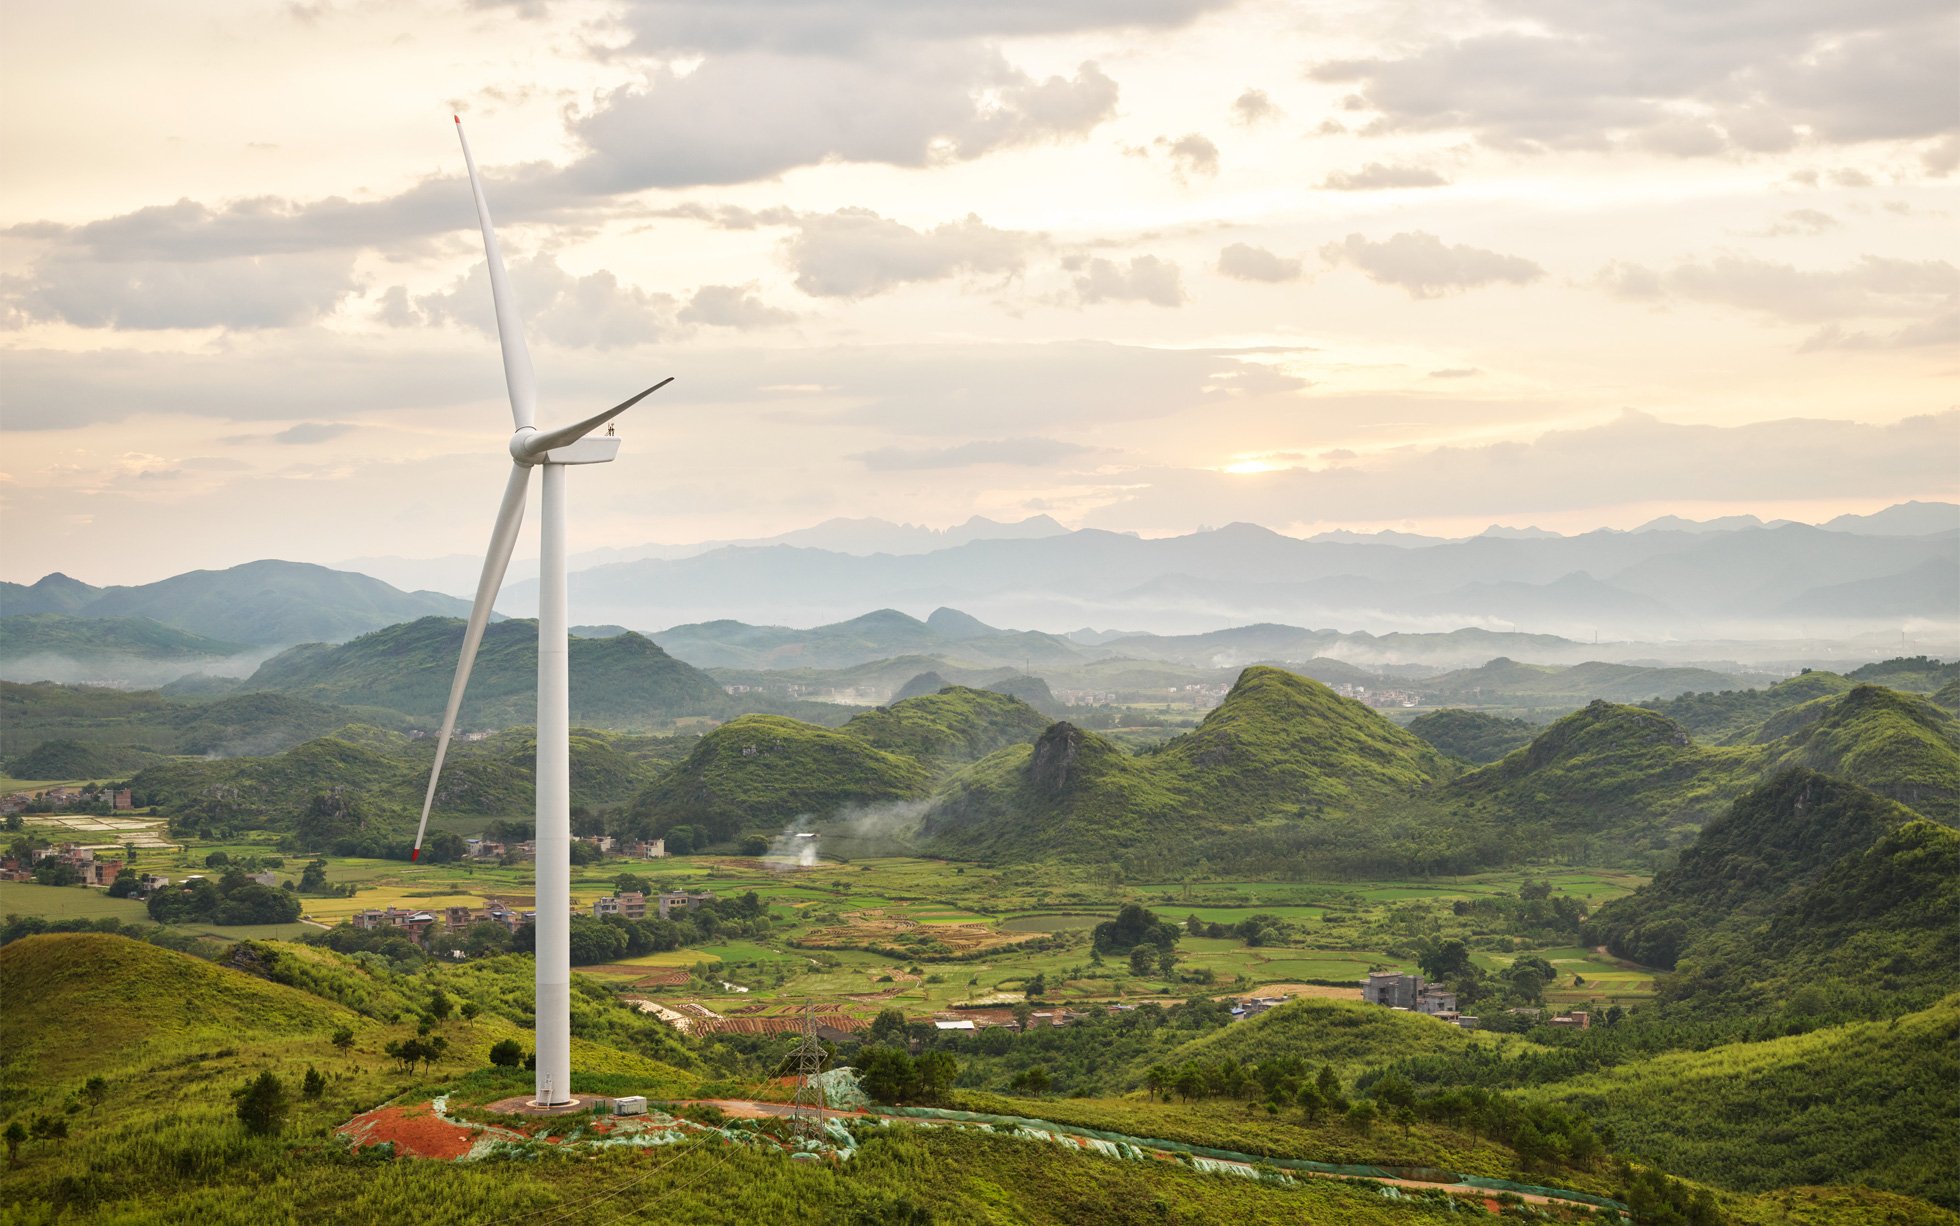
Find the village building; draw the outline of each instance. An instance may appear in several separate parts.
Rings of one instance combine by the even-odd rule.
[[[658,896],[657,911],[659,918],[666,919],[671,918],[673,912],[687,910],[715,900],[716,896],[711,892],[661,891]]]
[[[597,918],[615,915],[628,920],[637,921],[645,918],[647,910],[647,898],[642,892],[625,892],[599,898],[594,901],[593,914]]]
[[[1590,1028],[1590,1013],[1585,1010],[1571,1010],[1565,1013],[1548,1018],[1545,1025],[1557,1028],[1568,1028],[1585,1030]]]

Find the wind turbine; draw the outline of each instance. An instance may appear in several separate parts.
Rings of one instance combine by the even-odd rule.
[[[668,378],[608,410],[571,425],[545,431],[537,430],[535,377],[479,175],[458,116],[456,125],[481,227],[514,426],[507,451],[514,462],[491,535],[445,712],[411,859],[418,860],[441,770],[470,672],[522,524],[532,470],[542,469],[541,560],[539,597],[536,741],[535,1106],[558,1106],[570,1101],[569,952],[570,890],[568,628],[566,590],[565,473],[570,466],[611,462],[620,448],[616,436],[587,436],[672,380]]]

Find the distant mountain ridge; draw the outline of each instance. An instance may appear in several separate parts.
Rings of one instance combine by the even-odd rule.
[[[1779,635],[1807,626],[1897,630],[1898,610],[1934,621],[1960,638],[1960,610],[1939,603],[1960,563],[1960,507],[1929,504],[1844,525],[1654,526],[1638,532],[1597,531],[1576,536],[1514,532],[1423,544],[1350,535],[1297,539],[1248,523],[1155,540],[1093,529],[1017,539],[978,539],[921,553],[854,553],[787,543],[721,547],[689,557],[619,562],[578,571],[571,580],[574,605],[586,616],[644,629],[721,620],[831,622],[871,605],[911,611],[950,606],[995,625],[1128,625],[1156,633],[1186,631],[1228,620],[1359,627],[1378,633],[1473,626],[1564,636],[1666,639]],[[506,611],[524,612],[535,599],[535,585],[519,581],[503,597]],[[1923,533],[1890,531],[1942,521],[1954,526]]]
[[[255,647],[280,646],[304,642],[336,642],[390,625],[428,615],[467,616],[469,602],[430,591],[404,592],[369,576],[306,563],[262,560],[217,571],[193,571],[145,585],[97,588],[56,572],[30,585],[0,584],[0,615],[62,614],[82,618],[143,618],[194,635]]]

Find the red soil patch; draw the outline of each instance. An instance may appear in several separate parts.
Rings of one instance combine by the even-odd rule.
[[[382,1107],[355,1117],[336,1131],[350,1138],[357,1148],[392,1142],[398,1154],[444,1160],[457,1160],[468,1153],[476,1138],[475,1130],[447,1122],[435,1116],[427,1104],[405,1107]]]

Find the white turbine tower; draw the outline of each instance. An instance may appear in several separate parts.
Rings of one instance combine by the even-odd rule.
[[[535,376],[478,173],[458,116],[456,124],[481,226],[514,425],[507,449],[514,463],[492,532],[441,728],[412,858],[418,859],[443,762],[474,660],[521,527],[532,469],[543,470],[539,606],[536,773],[536,894],[535,953],[536,1105],[555,1106],[570,1102],[569,947],[570,894],[568,630],[566,593],[565,472],[568,466],[609,462],[618,454],[618,438],[586,436],[670,381],[663,381],[612,408],[576,424],[542,432],[535,427]]]

